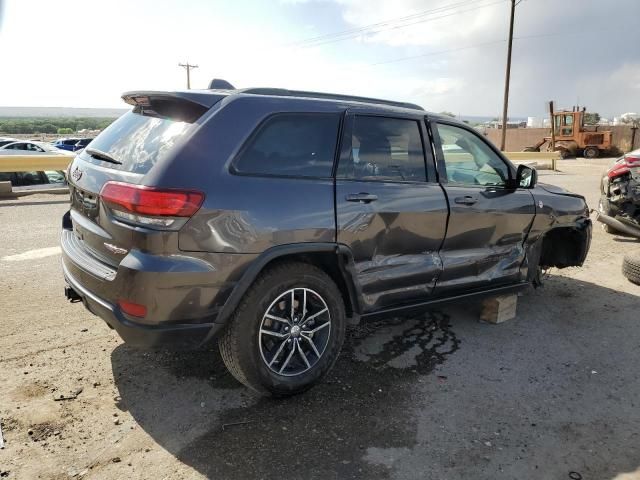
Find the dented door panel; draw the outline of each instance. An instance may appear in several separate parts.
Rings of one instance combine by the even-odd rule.
[[[418,184],[383,182],[366,182],[338,180],[336,184],[336,198],[338,242],[347,245],[352,251],[358,283],[361,290],[364,310],[370,311],[389,306],[425,300],[433,291],[436,279],[443,269],[438,252],[445,234],[447,214],[447,203],[442,188],[437,184]],[[377,200],[366,204],[346,201],[346,196],[355,192],[366,192],[377,196]]]
[[[438,282],[436,290],[438,295],[464,288],[486,287],[499,284],[523,281],[520,268],[525,257],[524,244],[535,214],[535,209],[531,193],[527,190],[515,190],[445,185],[445,190],[449,198],[451,210],[446,238],[440,253],[444,271]],[[472,205],[458,205],[453,199],[461,197],[472,196],[478,200]]]

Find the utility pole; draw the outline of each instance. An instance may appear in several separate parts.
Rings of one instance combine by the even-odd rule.
[[[187,79],[187,89],[190,89],[190,73],[191,69],[199,68],[198,67],[198,65],[194,65],[187,62],[188,63],[184,64],[181,63],[178,65],[186,69]]]
[[[512,53],[513,31],[516,0],[511,0],[511,6],[510,21],[508,47],[507,60],[505,83],[504,99],[503,104],[502,126],[501,147],[501,151],[505,151],[507,122],[508,104],[510,79],[511,61]]]
[[[554,105],[554,101],[549,101],[550,122],[551,130],[551,142],[550,146],[551,148],[551,152],[555,152],[555,128]],[[552,170],[556,172],[556,159],[555,156],[552,160]]]

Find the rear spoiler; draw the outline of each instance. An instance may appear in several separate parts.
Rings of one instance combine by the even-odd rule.
[[[135,112],[145,115],[182,121],[193,123],[226,95],[218,93],[214,93],[207,91],[191,91],[162,92],[164,91],[133,91],[122,94],[122,99],[128,104],[133,106]]]

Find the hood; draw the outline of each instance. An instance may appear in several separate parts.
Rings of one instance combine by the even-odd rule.
[[[569,191],[561,187],[549,184],[543,183],[538,183],[536,186],[550,193],[554,194],[574,197],[584,199],[584,196]]]

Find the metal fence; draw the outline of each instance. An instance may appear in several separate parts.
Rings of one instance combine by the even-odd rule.
[[[65,171],[75,156],[71,155],[10,155],[0,156],[0,172],[44,171],[51,170]],[[541,169],[550,169],[555,170],[556,164],[556,160],[560,158],[559,152],[504,152],[507,157],[514,163],[525,163]]]

